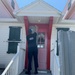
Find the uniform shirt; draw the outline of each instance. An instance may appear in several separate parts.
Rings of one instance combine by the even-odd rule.
[[[36,41],[37,34],[36,33],[32,33],[34,34],[31,34],[27,36],[28,48],[32,47],[36,47],[37,46]]]

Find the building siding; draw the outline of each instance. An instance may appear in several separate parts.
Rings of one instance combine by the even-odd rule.
[[[0,64],[5,64],[3,65],[7,66],[11,59],[15,54],[7,54],[8,46],[8,42],[5,41],[8,41],[9,35],[9,26],[18,26],[22,27],[21,33],[21,37],[20,38],[22,39],[23,43],[21,46],[21,48],[24,48],[25,50],[25,44],[26,38],[25,40],[26,35],[25,37],[25,32],[24,25],[22,24],[16,23],[12,24],[14,23],[0,23],[0,35],[1,33],[0,40]],[[23,62],[25,62],[24,59]],[[21,57],[22,57],[22,56],[21,55]]]

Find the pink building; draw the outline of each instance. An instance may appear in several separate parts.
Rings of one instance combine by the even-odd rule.
[[[74,31],[75,31],[75,20],[74,22],[75,16],[75,0],[68,0],[68,1],[63,11],[64,12],[61,12],[56,9],[44,1],[42,0],[37,0],[24,7],[20,9],[18,7],[16,0],[0,0],[0,35],[1,33],[0,40],[0,68],[6,69],[0,74],[3,75],[18,75],[23,72],[23,70],[27,68],[27,63],[28,63],[27,59],[27,54],[28,48],[27,50],[26,36],[28,32],[28,28],[30,27],[34,29],[35,31],[35,27],[33,26],[37,25],[38,29],[39,36],[43,35],[44,42],[40,41],[40,43],[38,40],[38,58],[39,66],[38,68],[39,72],[47,73],[47,71],[49,71],[53,74],[51,75],[64,75],[60,73],[62,72],[61,68],[61,64],[59,60],[60,56],[61,58],[62,59],[64,57],[62,53],[61,52],[61,56],[57,48],[57,44],[56,42],[58,35],[58,31],[57,29],[63,30],[64,29],[68,29]],[[34,66],[32,63],[32,71],[34,70]],[[43,38],[41,37],[37,38],[39,39]],[[50,75],[50,73],[48,74]],[[65,61],[64,62],[65,64]]]
[[[75,13],[75,7],[74,9],[75,5],[75,1],[73,0],[68,0],[63,12],[64,16],[63,18],[66,19],[70,19],[74,20],[75,19],[75,15],[74,17]]]

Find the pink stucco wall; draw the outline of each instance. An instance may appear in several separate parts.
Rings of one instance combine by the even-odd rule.
[[[68,0],[66,5],[64,9],[62,15],[63,13],[64,19],[72,19],[73,20],[74,19],[75,21],[75,8],[74,10],[75,6],[75,0],[72,0],[70,9],[68,11],[68,3],[71,1],[69,0]]]
[[[75,10],[70,17],[69,18],[69,19],[74,20],[75,20]]]
[[[14,10],[12,9],[13,11],[15,11],[19,9],[18,5],[16,1],[17,0],[14,0],[15,4],[15,9]],[[11,1],[13,0],[6,0],[10,6],[12,8],[11,5]]]
[[[65,7],[64,8],[63,12],[62,13],[64,16],[68,8],[68,4],[69,0],[68,0]]]
[[[18,5],[16,1],[17,0],[14,0],[15,4],[15,9],[12,8],[11,3],[12,0],[1,0],[3,1],[0,0],[0,18],[13,18],[14,17],[13,12],[18,10],[19,8],[18,9]]]
[[[0,0],[0,18],[6,18],[13,17],[11,15],[6,8]]]

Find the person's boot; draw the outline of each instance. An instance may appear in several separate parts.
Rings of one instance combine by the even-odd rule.
[[[38,74],[37,68],[34,73],[34,74]]]
[[[35,71],[34,74],[38,74],[38,71]]]

